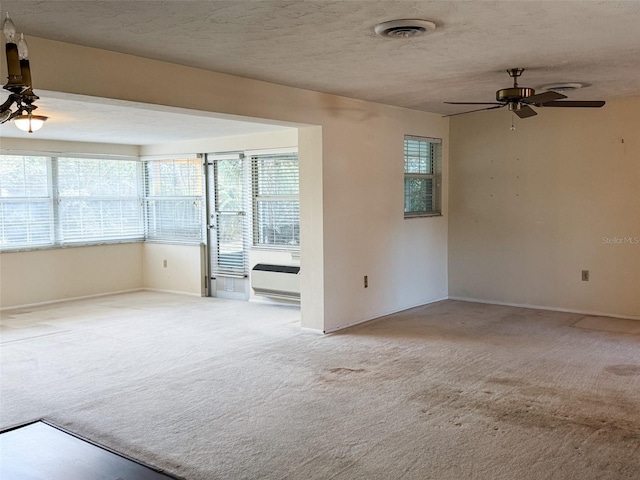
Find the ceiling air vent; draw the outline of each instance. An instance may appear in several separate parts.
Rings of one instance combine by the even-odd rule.
[[[389,38],[407,38],[416,37],[432,31],[436,29],[436,24],[430,21],[417,19],[405,19],[403,20],[394,20],[381,23],[375,26],[374,29],[375,33],[379,36]]]
[[[564,83],[550,84],[539,87],[540,90],[547,91],[553,91],[561,93],[571,91],[582,88],[586,85],[582,83],[573,82],[569,83]]]

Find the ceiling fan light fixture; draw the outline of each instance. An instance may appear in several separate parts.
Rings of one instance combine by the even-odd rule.
[[[32,133],[41,129],[48,117],[39,115],[25,114],[13,118],[14,122],[17,128],[28,133]]]
[[[431,21],[420,19],[401,19],[399,20],[393,20],[384,22],[379,24],[374,27],[374,32],[379,36],[385,38],[405,39],[420,36],[433,31],[436,29],[436,24]]]

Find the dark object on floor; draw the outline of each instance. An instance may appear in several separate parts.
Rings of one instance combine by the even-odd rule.
[[[10,429],[0,433],[0,478],[4,480],[159,480],[174,480],[178,478],[158,471],[105,449],[43,421],[38,421],[33,423]]]

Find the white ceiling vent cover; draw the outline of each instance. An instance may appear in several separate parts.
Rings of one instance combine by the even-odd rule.
[[[582,83],[573,82],[569,83],[564,83],[550,84],[539,87],[540,90],[547,91],[553,91],[561,93],[571,91],[582,88],[586,85]]]
[[[419,36],[432,31],[436,30],[436,24],[430,21],[418,19],[404,19],[402,20],[394,20],[381,23],[375,26],[374,29],[375,33],[379,36],[389,38],[407,38]]]

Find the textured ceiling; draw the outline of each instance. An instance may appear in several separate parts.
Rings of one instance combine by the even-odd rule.
[[[536,88],[547,83],[581,82],[590,86],[571,93],[570,99],[599,99],[640,94],[640,1],[504,1],[290,0],[76,1],[2,0],[2,9],[10,12],[19,29],[29,35],[85,45],[287,85],[444,114],[461,111],[460,107],[445,106],[444,101],[493,101],[495,90],[511,85],[505,69],[513,67],[527,68],[520,85]],[[422,18],[436,22],[438,30],[422,37],[406,39],[381,39],[372,32],[375,23],[398,18]]]

